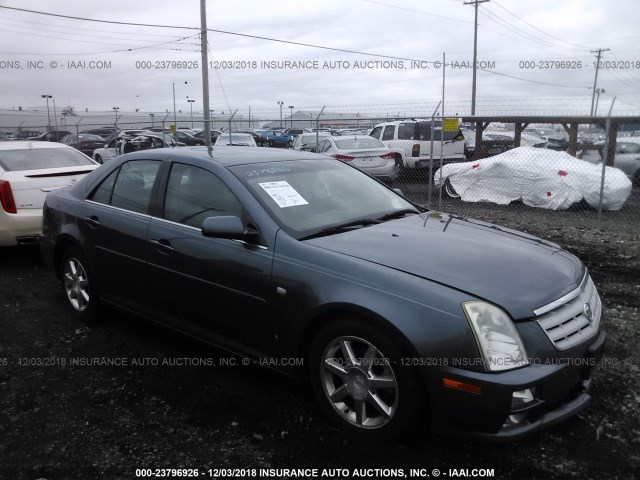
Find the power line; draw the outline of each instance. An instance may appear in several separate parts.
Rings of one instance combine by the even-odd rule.
[[[362,0],[365,2],[369,3],[406,11],[434,17],[464,23],[471,23],[470,21],[464,20],[444,16],[430,13],[422,11],[398,6],[372,0]]]
[[[501,5],[496,1],[493,3],[512,16],[534,29],[550,37],[562,42],[579,48],[585,50],[589,50],[589,48],[584,46],[572,43],[555,36],[544,31],[531,24],[507,9]]]
[[[269,37],[239,33],[216,29],[206,29],[211,32],[275,42],[280,43],[338,52],[396,60],[403,60],[429,63],[434,64],[436,61],[414,59],[412,58],[370,53],[312,44],[283,40]],[[29,13],[83,21],[121,25],[150,27],[153,28],[164,28],[194,30],[201,30],[195,27],[178,26],[115,21],[103,20],[57,14],[13,7],[4,6],[0,5],[0,8],[25,12]],[[477,68],[480,70],[493,74],[531,83],[564,88],[589,88],[587,87],[562,85],[545,82],[541,82],[498,72]],[[113,53],[137,50],[145,48],[152,48],[153,46],[141,47],[122,50],[116,50],[112,52],[99,52],[102,53]],[[482,3],[490,0],[476,0],[468,3]],[[163,42],[156,45],[157,46],[173,42]],[[475,60],[474,62],[474,72],[475,70]],[[185,36],[183,39],[190,38]]]

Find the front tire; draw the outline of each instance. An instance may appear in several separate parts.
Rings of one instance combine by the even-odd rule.
[[[459,195],[451,184],[449,179],[448,178],[445,182],[444,187],[443,186],[445,195],[449,197],[450,198],[460,198],[460,195]]]
[[[312,344],[310,356],[310,371],[312,386],[321,409],[334,424],[356,435],[375,438],[398,438],[409,433],[418,426],[421,415],[419,404],[426,404],[426,398],[421,398],[419,384],[415,373],[410,367],[402,365],[402,359],[407,357],[386,332],[362,321],[347,318],[331,324],[319,332]]]
[[[59,270],[63,288],[70,308],[73,314],[85,322],[90,323],[96,318],[98,302],[98,294],[93,281],[93,277],[87,260],[83,253],[75,247],[70,247],[63,254]]]
[[[102,158],[98,153],[95,157],[95,161],[100,164],[103,164],[103,160]]]

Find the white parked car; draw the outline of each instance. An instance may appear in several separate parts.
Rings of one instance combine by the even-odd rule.
[[[307,132],[297,136],[293,144],[293,150],[311,151],[315,151],[317,147],[317,143],[316,140],[321,140],[326,137],[331,136],[329,132],[322,131],[318,131],[317,134],[315,132],[311,133]]]
[[[372,176],[376,177],[391,184],[399,177],[400,161],[393,152],[380,141],[367,135],[352,135],[350,136],[323,136],[319,138],[319,143],[316,149],[317,153],[329,156],[349,164]]]
[[[230,133],[224,133],[219,135],[215,141],[214,146],[249,146],[253,147],[257,146],[255,140],[251,134],[245,133],[235,132]]]
[[[437,170],[434,176],[435,185],[444,188],[444,192],[449,196],[471,202],[490,202],[500,204],[507,204],[520,199],[525,205],[556,210],[567,208],[583,199],[592,207],[597,208],[599,204],[601,184],[602,167],[576,158],[564,152],[530,147],[519,147],[498,155],[474,161],[448,164]],[[617,210],[621,209],[631,193],[631,182],[622,170],[611,167],[606,167],[603,201],[603,208],[607,210]]]
[[[112,159],[117,156],[116,151],[116,142],[120,140],[114,137],[111,141],[101,148],[95,149],[93,152],[93,158],[97,163],[101,164]]]
[[[429,166],[431,151],[433,152],[434,164],[440,161],[442,149],[442,157],[444,164],[453,161],[460,161],[465,159],[465,141],[461,130],[442,132],[441,121],[435,120],[433,127],[433,151],[431,148],[431,120],[404,120],[387,122],[377,125],[369,132],[370,136],[379,140],[395,153],[405,168],[425,168]]]
[[[41,232],[44,200],[48,192],[74,184],[81,178],[98,167],[98,163],[72,147],[54,142],[22,141],[0,142],[0,247],[36,243],[38,236]]]

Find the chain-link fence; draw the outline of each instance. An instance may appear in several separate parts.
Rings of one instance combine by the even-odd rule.
[[[405,196],[416,203],[447,212],[497,222],[508,218],[517,220],[523,229],[529,221],[551,229],[570,221],[585,229],[626,230],[640,233],[640,117],[561,117],[527,116],[462,117],[443,120],[435,116],[403,118],[386,115],[375,117],[319,111],[264,117],[233,113],[211,114],[209,122],[214,138],[221,132],[250,131],[258,146],[301,149],[335,157],[348,162],[400,189]],[[191,129],[203,130],[205,123],[201,115],[106,112],[102,115],[67,116],[62,125],[40,116],[28,126],[3,127],[5,131],[23,131],[25,136],[54,129],[76,133],[116,126],[120,129],[147,129],[169,133],[176,130],[189,134]]]

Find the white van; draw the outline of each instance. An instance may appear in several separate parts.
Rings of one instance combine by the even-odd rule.
[[[413,119],[387,122],[376,125],[369,133],[369,135],[383,142],[392,152],[396,152],[401,158],[404,168],[424,168],[429,166],[431,143],[431,120]],[[437,119],[434,123],[433,138],[433,152],[434,164],[440,161],[441,145],[443,162],[448,163],[454,161],[465,161],[464,145],[465,145],[464,137],[461,131],[445,131],[443,136],[441,121]]]

